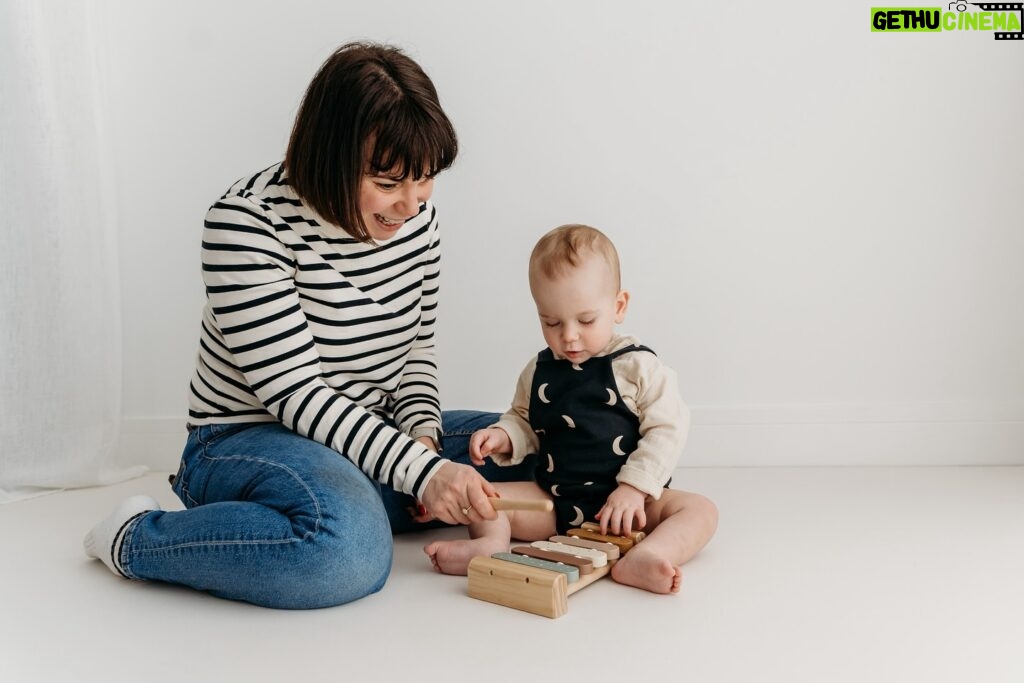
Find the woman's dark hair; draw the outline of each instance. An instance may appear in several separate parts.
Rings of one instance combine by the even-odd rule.
[[[339,48],[323,64],[306,91],[294,123],[285,159],[289,182],[297,194],[319,214],[362,242],[372,242],[358,207],[360,185],[365,174],[386,174],[397,179],[432,177],[452,164],[459,149],[454,128],[440,106],[434,85],[418,64],[396,47],[355,41]]]

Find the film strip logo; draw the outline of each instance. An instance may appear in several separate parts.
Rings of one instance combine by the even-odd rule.
[[[1024,43],[1024,2],[1010,3],[968,2],[964,0],[952,0],[945,9],[941,7],[872,7],[872,32],[900,33],[911,32],[991,32],[996,41]]]
[[[968,4],[979,7],[984,11],[991,12],[1021,12],[1021,23],[1024,24],[1024,3],[978,3],[953,2],[949,4],[949,9],[955,8],[959,11],[965,11]],[[1024,29],[1016,31],[993,31],[994,40],[1024,41]]]

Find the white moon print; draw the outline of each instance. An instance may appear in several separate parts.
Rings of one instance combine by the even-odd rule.
[[[621,445],[621,441],[624,437],[620,435],[614,439],[612,447],[613,452],[617,455],[622,456],[626,455],[626,452],[622,450]]]
[[[554,466],[553,459],[551,454],[547,454],[548,461],[548,465],[547,472],[549,473],[553,473],[554,471]]]
[[[579,364],[572,363],[572,369],[578,371],[582,371],[582,369]]]
[[[552,496],[556,497],[560,495],[557,491],[559,484],[554,484],[556,485],[552,485],[550,492],[551,492]]]
[[[614,391],[608,387],[607,389],[609,400],[605,403],[610,406],[614,406],[617,402],[617,398]]]
[[[578,527],[584,522],[584,516],[582,510],[576,506],[572,506],[576,512],[576,516],[570,523],[570,525]]]
[[[542,402],[546,404],[550,403],[550,400],[546,397],[545,393],[548,383],[543,383],[538,389],[538,397]]]
[[[569,428],[575,428],[576,426],[572,418],[566,415],[562,415],[563,418],[567,424]]]

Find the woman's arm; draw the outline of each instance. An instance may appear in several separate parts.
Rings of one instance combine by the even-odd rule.
[[[438,306],[440,270],[440,239],[436,212],[429,203],[426,209],[432,212],[429,221],[429,246],[423,257],[424,267],[420,304],[421,317],[417,337],[407,358],[396,394],[394,413],[396,423],[402,431],[414,438],[428,437],[440,447],[441,421],[441,410],[438,386],[438,373],[435,350],[435,330]]]

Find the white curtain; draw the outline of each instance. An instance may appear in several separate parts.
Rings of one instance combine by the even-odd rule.
[[[0,421],[0,503],[61,489],[107,483],[139,474],[142,468],[120,469],[114,465],[120,419],[121,370],[120,353],[120,299],[114,203],[109,170],[110,152],[103,139],[92,3],[67,0],[0,0],[0,240]]]

